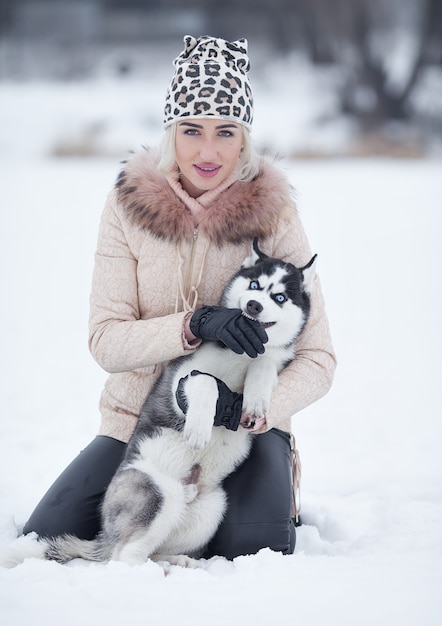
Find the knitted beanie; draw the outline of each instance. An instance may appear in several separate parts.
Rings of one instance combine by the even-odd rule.
[[[247,73],[250,67],[247,51],[247,39],[240,39],[234,42],[229,42],[223,39],[206,36],[195,38],[187,34],[184,38],[184,51],[173,61],[176,70],[167,92],[164,116],[164,126],[166,127],[181,118],[208,118],[215,117],[240,123],[250,129],[253,118],[253,101],[252,92]]]

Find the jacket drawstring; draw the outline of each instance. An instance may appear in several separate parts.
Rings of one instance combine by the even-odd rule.
[[[180,312],[180,299],[182,304],[182,310],[187,313],[195,310],[198,299],[198,289],[200,285],[205,265],[206,258],[210,242],[206,241],[204,248],[199,270],[195,283],[191,285],[187,296],[186,297],[183,273],[183,269],[185,260],[181,252],[179,244],[177,247],[178,267],[177,266],[178,280],[178,291],[175,304],[175,313]]]

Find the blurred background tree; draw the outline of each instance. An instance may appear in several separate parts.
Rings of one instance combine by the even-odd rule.
[[[105,66],[120,75],[135,75],[146,70],[145,56],[152,58],[152,48],[157,49],[158,68],[179,53],[183,34],[211,34],[230,39],[246,37],[253,48],[253,70],[259,72],[265,64],[297,55],[307,60],[314,71],[329,71],[340,114],[354,120],[367,132],[389,123],[421,123],[422,109],[434,133],[442,130],[442,0],[271,0],[115,0],[0,0],[0,79],[26,80],[30,78],[75,79],[91,77]],[[415,105],[420,86],[431,79],[432,96],[418,112]]]
[[[406,120],[412,114],[409,103],[412,92],[426,67],[442,64],[442,3],[438,0],[318,0],[302,0],[305,21],[309,26],[310,40],[308,48],[312,61],[333,63],[342,69],[342,79],[340,87],[340,97],[343,112],[350,113],[370,125],[387,120]]]

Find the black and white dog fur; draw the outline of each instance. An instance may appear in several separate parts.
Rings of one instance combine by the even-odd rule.
[[[233,391],[243,394],[243,415],[260,418],[266,415],[278,374],[295,356],[296,340],[306,323],[310,308],[310,294],[315,272],[315,256],[303,269],[267,256],[260,251],[255,239],[251,256],[245,260],[240,270],[229,282],[224,292],[221,305],[231,308],[240,308],[244,315],[254,318],[264,325],[268,336],[264,354],[253,359],[245,354],[239,355],[215,342],[206,342],[190,356],[182,357],[169,364],[144,404],[136,429],[128,445],[124,459],[107,489],[102,508],[102,531],[96,539],[89,541],[66,535],[57,538],[40,540],[44,545],[44,557],[64,563],[75,558],[101,561],[112,559],[134,564],[145,562],[149,558],[167,563],[191,566],[215,533],[222,519],[227,504],[221,482],[248,456],[252,436],[244,424],[235,431],[213,426],[219,389],[214,377],[220,379]],[[187,414],[180,409],[176,399],[176,391],[180,379],[187,401]]]

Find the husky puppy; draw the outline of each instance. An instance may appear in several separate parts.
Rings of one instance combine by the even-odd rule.
[[[239,355],[215,342],[206,342],[190,356],[182,357],[169,364],[144,404],[136,429],[128,445],[124,459],[107,489],[102,506],[102,531],[96,539],[88,542],[68,535],[46,540],[45,558],[65,562],[78,557],[98,561],[113,559],[135,564],[144,562],[147,558],[182,565],[191,565],[214,535],[222,519],[227,504],[221,481],[247,457],[251,444],[250,426],[254,420],[265,416],[278,374],[295,356],[295,343],[307,320],[310,308],[310,292],[314,276],[315,256],[303,269],[267,256],[260,251],[255,239],[251,254],[225,288],[221,304],[230,308],[240,308],[244,315],[257,320],[265,327],[268,337],[264,353],[253,359],[245,354]],[[219,380],[233,391],[243,394],[243,418],[239,428],[232,430],[214,424],[219,393]]]

